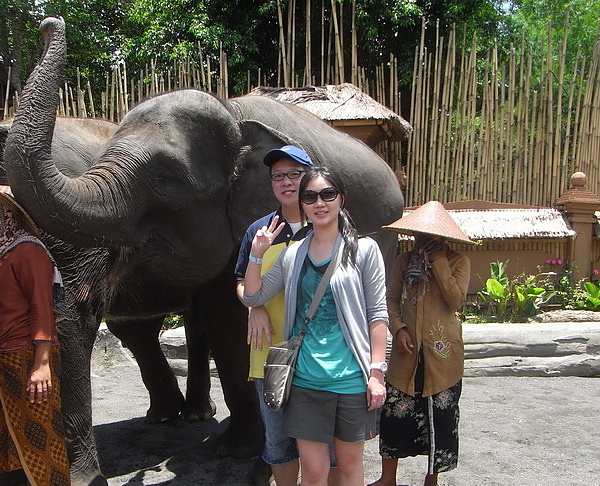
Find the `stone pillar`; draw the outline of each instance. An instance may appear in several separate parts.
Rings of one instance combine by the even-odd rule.
[[[596,238],[594,231],[594,225],[596,221],[595,212],[600,209],[600,198],[594,193],[586,189],[587,177],[583,172],[576,172],[571,176],[569,189],[556,200],[555,206],[564,212],[576,235],[570,246],[570,260],[573,266],[573,281],[577,282],[582,279],[590,277],[591,271],[593,238]]]

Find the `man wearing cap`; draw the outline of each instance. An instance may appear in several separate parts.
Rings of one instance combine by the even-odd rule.
[[[263,306],[249,309],[247,342],[250,346],[250,365],[249,378],[255,382],[261,408],[261,413],[265,427],[265,447],[261,459],[270,464],[277,486],[296,485],[299,471],[298,453],[295,440],[282,434],[282,413],[272,411],[266,406],[262,397],[263,381],[263,369],[269,346],[284,341],[283,328],[284,296],[282,292]],[[262,272],[267,273],[283,249],[293,242],[305,237],[310,227],[301,217],[298,201],[298,191],[304,170],[314,165],[307,153],[295,146],[288,145],[269,151],[264,158],[264,163],[270,170],[271,186],[275,197],[280,204],[280,208],[254,222],[246,232],[241,245],[235,270],[238,281],[238,298],[243,294],[244,277],[249,260],[254,258],[250,253],[251,243],[257,231],[264,226],[268,227],[274,217],[278,216],[280,222],[285,222],[285,226],[262,259]]]

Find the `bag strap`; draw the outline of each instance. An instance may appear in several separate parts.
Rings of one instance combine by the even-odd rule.
[[[341,243],[336,249],[328,266],[314,294],[303,324],[298,336],[303,337],[306,331],[307,326],[314,316],[323,297],[328,283],[332,275],[340,262],[343,245]]]

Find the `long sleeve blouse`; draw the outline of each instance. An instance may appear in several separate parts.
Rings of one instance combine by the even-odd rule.
[[[390,315],[390,331],[394,339],[390,359],[390,364],[386,380],[396,388],[414,397],[415,381],[419,352],[423,351],[424,361],[424,376],[423,397],[430,396],[446,389],[455,384],[462,378],[464,363],[464,346],[462,338],[462,326],[455,313],[461,306],[465,300],[470,274],[470,263],[467,257],[447,248],[447,256],[434,261],[431,265],[432,276],[429,281],[429,286],[422,300],[414,300],[410,297],[402,300],[404,275],[410,252],[399,255],[394,264],[388,286],[387,297],[388,310]],[[414,346],[412,354],[397,351],[395,339],[397,331],[402,328],[406,328]]]
[[[347,345],[356,358],[361,368],[366,384],[370,371],[370,325],[377,321],[389,322],[385,298],[385,270],[382,255],[375,241],[369,238],[361,238],[358,242],[358,249],[356,266],[351,264],[338,266],[331,278],[330,283],[335,303],[339,323]],[[249,306],[262,305],[282,290],[285,290],[284,337],[288,340],[291,336],[294,323],[297,301],[297,293],[300,273],[312,238],[312,231],[305,239],[286,248],[282,253],[269,272],[263,275],[261,290],[256,294],[243,296],[244,303]],[[336,245],[336,249],[343,243],[340,236]]]
[[[0,261],[0,280],[2,287],[0,294],[0,352],[26,347],[32,347],[34,341],[51,341],[56,340],[54,305],[52,291],[53,265],[43,247],[37,244],[29,242],[23,242],[7,253]]]

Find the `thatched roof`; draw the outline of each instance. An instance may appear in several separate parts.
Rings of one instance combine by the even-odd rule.
[[[258,87],[253,89],[250,94],[271,97],[278,100],[298,105],[322,119],[331,122],[334,126],[341,122],[354,121],[371,122],[380,126],[389,140],[396,141],[405,139],[413,129],[407,121],[372,98],[350,83],[345,83],[340,85],[310,86],[299,88],[282,88]]]
[[[473,240],[527,239],[561,239],[574,237],[576,233],[570,226],[562,212],[552,208],[538,208],[536,209],[526,209],[448,210],[449,214],[465,233]],[[405,214],[411,211],[406,209]]]

